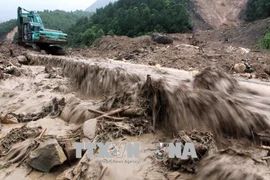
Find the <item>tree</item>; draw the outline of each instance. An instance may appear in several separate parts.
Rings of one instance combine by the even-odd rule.
[[[191,29],[191,25],[189,19],[189,15],[187,3],[189,0],[137,0],[119,0],[103,8],[98,9],[96,12],[90,19],[91,22],[85,27],[85,23],[76,23],[76,25],[71,27],[69,31],[71,32],[71,39],[82,38],[83,36],[83,42],[89,45],[89,43],[93,42],[92,38],[98,38],[105,34],[110,35],[114,34],[116,35],[134,37],[151,33],[155,31],[170,33],[183,32],[187,32]],[[76,36],[76,34],[72,34],[72,32],[83,32],[83,35],[80,37]],[[97,29],[93,29],[94,26]]]
[[[109,35],[114,35],[114,34],[113,30],[111,30],[106,34]]]

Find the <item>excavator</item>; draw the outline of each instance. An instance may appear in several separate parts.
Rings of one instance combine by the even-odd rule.
[[[64,48],[60,47],[68,43],[68,38],[67,34],[62,32],[63,31],[57,30],[45,29],[43,22],[39,15],[33,11],[29,11],[24,9],[20,7],[18,7],[17,11],[17,15],[18,37],[18,44],[21,46],[31,46],[40,51],[43,50],[48,54],[55,55],[64,55],[65,53]]]

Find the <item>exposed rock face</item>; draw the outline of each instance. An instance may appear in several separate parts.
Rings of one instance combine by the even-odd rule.
[[[48,172],[50,171],[50,169],[57,165],[63,164],[67,159],[61,147],[55,139],[50,139],[40,143],[39,147],[30,153],[28,164],[33,168],[39,170],[39,171]]]

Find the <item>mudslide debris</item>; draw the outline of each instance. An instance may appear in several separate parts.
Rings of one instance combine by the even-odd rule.
[[[12,145],[17,143],[20,142],[24,141],[30,138],[34,138],[38,136],[41,132],[42,131],[42,127],[30,128],[26,127],[26,125],[25,125],[20,128],[15,128],[10,131],[5,137],[1,139],[1,145],[3,148],[8,150],[11,149]]]
[[[214,139],[212,134],[208,132],[202,132],[194,131],[190,132],[184,131],[180,131],[178,135],[172,142],[173,143],[182,143],[183,145],[186,143],[194,143],[196,153],[197,153],[198,158],[194,159],[190,157],[189,158],[184,160],[176,157],[172,159],[168,157],[168,153],[167,148],[169,148],[165,146],[163,147],[159,147],[158,150],[157,158],[162,158],[161,162],[167,167],[172,170],[177,170],[183,172],[196,173],[197,169],[196,168],[201,160],[210,153],[212,153],[216,150],[215,143]],[[183,152],[183,148],[182,146],[182,150]]]
[[[53,98],[51,102],[46,106],[44,106],[41,112],[37,113],[20,114],[12,113],[8,113],[4,118],[6,119],[11,116],[16,118],[18,122],[22,123],[22,122],[26,123],[24,122],[36,121],[45,117],[49,115],[52,117],[56,117],[60,115],[65,105],[65,99],[63,98],[61,99]]]
[[[180,179],[186,173],[192,176],[198,175],[197,179],[227,179],[224,177],[232,177],[232,179],[259,178],[255,173],[244,171],[240,168],[236,169],[242,173],[230,169],[236,163],[231,159],[239,157],[253,161],[249,156],[242,155],[241,151],[234,153],[230,151],[220,151],[216,150],[219,146],[245,141],[253,145],[258,139],[265,145],[269,145],[269,118],[266,113],[260,113],[269,110],[269,103],[261,100],[260,94],[255,95],[242,88],[236,80],[222,70],[212,68],[202,69],[205,63],[203,58],[210,59],[214,67],[218,63],[229,66],[234,63],[223,63],[225,56],[211,51],[211,56],[209,46],[204,56],[191,54],[190,58],[198,58],[198,61],[186,59],[176,54],[170,54],[174,48],[183,54],[194,48],[178,48],[181,46],[166,48],[147,37],[149,42],[143,42],[147,47],[139,48],[134,45],[134,50],[127,50],[117,44],[106,45],[106,41],[96,42],[96,48],[103,48],[111,50],[122,48],[116,53],[122,58],[139,61],[136,57],[145,56],[162,53],[169,55],[164,62],[160,60],[148,59],[145,64],[159,64],[163,66],[173,58],[172,65],[189,60],[188,68],[200,67],[201,72],[193,78],[182,77],[181,71],[176,71],[160,67],[143,66],[108,60],[94,60],[89,61],[81,58],[49,56],[27,54],[26,58],[22,57],[21,64],[27,64],[25,60],[31,64],[46,66],[40,71],[47,73],[46,81],[54,81],[60,74],[58,70],[62,69],[63,73],[79,91],[74,92],[74,96],[61,99],[54,98],[52,102],[39,113],[22,114],[12,110],[0,117],[4,128],[14,124],[6,123],[24,123],[41,119],[44,124],[52,122],[60,123],[49,131],[60,132],[62,122],[71,127],[75,124],[80,128],[71,135],[68,128],[65,137],[49,135],[41,139],[35,139],[41,132],[41,127],[31,129],[24,127],[9,132],[7,136],[1,139],[1,159],[7,162],[20,164],[26,160],[31,167],[38,170],[48,172],[56,165],[60,165],[67,161],[72,167],[62,174],[58,179],[100,179],[104,173],[110,174],[115,169],[108,169],[94,159],[86,159],[87,151],[78,164],[74,166],[72,162],[75,158],[75,151],[72,147],[72,142],[101,142],[127,139],[133,136],[140,138],[147,133],[156,132],[155,136],[157,140],[161,129],[169,142],[193,142],[198,156],[197,159],[182,160],[177,158],[169,159],[161,148],[155,155],[163,160],[155,164],[160,171],[149,169],[146,178],[167,179],[162,177],[165,173],[171,179]],[[7,60],[4,65],[0,64],[3,74],[8,75],[3,71],[11,65]],[[14,59],[19,55],[15,49],[13,53]],[[149,158],[145,162],[152,163],[153,159]],[[269,146],[260,146],[267,150]],[[267,163],[260,163],[262,168]],[[79,94],[81,100],[75,97]],[[87,99],[93,97],[94,101]],[[48,157],[52,157],[49,161]]]

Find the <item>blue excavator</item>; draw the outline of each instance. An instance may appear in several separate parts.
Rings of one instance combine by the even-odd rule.
[[[47,54],[58,55],[64,55],[65,53],[64,48],[60,47],[67,44],[68,42],[68,38],[67,34],[62,32],[63,31],[57,30],[45,29],[43,22],[39,15],[33,11],[29,11],[24,9],[20,7],[18,7],[17,11],[17,15],[18,37],[18,44],[22,46],[31,46],[38,50],[44,50]]]

